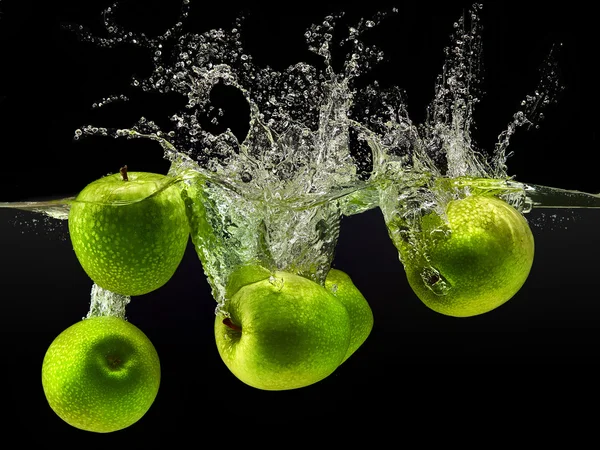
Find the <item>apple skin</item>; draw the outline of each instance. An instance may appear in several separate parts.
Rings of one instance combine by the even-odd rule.
[[[271,277],[241,287],[224,305],[229,317],[219,312],[215,319],[215,337],[218,351],[224,363],[237,378],[252,387],[264,390],[289,390],[308,386],[325,378],[335,371],[346,355],[350,341],[350,320],[345,307],[322,286],[303,277],[285,272],[275,272]]]
[[[98,286],[121,295],[134,296],[146,294],[163,286],[174,274],[184,255],[189,237],[189,226],[179,186],[173,184],[157,194],[149,196],[169,182],[171,178],[163,175],[143,172],[130,172],[125,182],[121,174],[109,175],[92,182],[81,191],[71,206],[68,220],[69,232],[75,253],[85,272]]]
[[[128,427],[139,420],[150,408],[158,392],[161,375],[159,357],[152,343],[144,333],[131,323],[113,316],[99,316],[85,319],[72,325],[56,337],[45,354],[42,366],[42,386],[49,405],[56,414],[73,427],[92,432],[109,433]]]
[[[273,272],[257,264],[248,264],[237,268],[237,269],[232,272],[228,278],[226,288],[226,298],[232,298],[242,287],[270,278],[273,274]]]
[[[350,337],[350,343],[346,354],[342,362],[345,362],[367,339],[373,327],[374,321],[374,317],[370,306],[363,295],[354,284],[349,275],[339,269],[331,268],[327,276],[325,282],[325,286],[346,308],[349,315],[351,336]]]
[[[504,201],[493,196],[471,195],[465,198],[450,201],[446,208],[447,222],[435,213],[423,218],[422,226],[423,252],[426,257],[411,250],[403,243],[398,243],[409,284],[421,301],[432,310],[445,315],[456,317],[469,317],[489,312],[502,305],[514,296],[526,281],[533,263],[534,255],[534,238],[527,221],[520,212]],[[434,267],[440,275],[433,274],[430,279],[433,289],[426,285],[427,267]],[[444,283],[451,289],[436,291],[436,286]]]

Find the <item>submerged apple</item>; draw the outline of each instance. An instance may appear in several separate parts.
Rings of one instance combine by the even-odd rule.
[[[153,403],[158,392],[161,377],[159,358],[154,346],[145,334],[134,325],[120,318],[109,316],[86,318],[67,328],[51,343],[44,357],[42,368],[42,386],[49,405],[56,414],[73,427],[88,431],[102,433],[113,432],[130,426],[143,417]]]
[[[349,315],[350,323],[350,330],[351,334],[349,347],[342,362],[346,361],[367,339],[373,327],[374,319],[370,306],[363,295],[354,284],[350,276],[341,270],[332,268],[327,275],[325,282],[325,286],[345,307]]]
[[[225,314],[219,312],[215,320],[215,335],[217,347],[221,358],[232,373],[243,382],[258,389],[269,390],[286,390],[300,388],[316,383],[333,373],[346,356],[350,341],[350,320],[344,305],[322,286],[304,277],[285,272],[275,272],[271,275],[267,270],[249,268],[233,278],[237,286],[230,291],[235,293],[225,304]]]
[[[421,253],[412,252],[402,243],[398,243],[410,286],[425,305],[437,312],[450,316],[463,317],[478,315],[494,310],[514,296],[525,283],[533,263],[534,253],[534,239],[527,221],[521,213],[504,201],[493,196],[471,195],[465,198],[450,201],[446,208],[446,220],[434,213],[423,218],[421,235],[422,243]]]
[[[71,206],[68,221],[69,231],[75,254],[88,276],[100,287],[119,294],[133,296],[146,294],[163,286],[174,274],[183,257],[189,237],[189,228],[184,203],[181,197],[179,188],[170,177],[158,174],[142,172],[127,172],[126,165],[120,173],[103,177],[91,183],[80,192]]]

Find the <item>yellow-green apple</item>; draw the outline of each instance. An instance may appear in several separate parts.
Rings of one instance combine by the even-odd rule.
[[[350,343],[342,363],[355,352],[367,339],[373,327],[374,319],[372,311],[368,303],[365,298],[352,281],[349,275],[338,269],[332,268],[328,273],[325,282],[325,286],[346,308],[349,315],[350,323]]]
[[[126,172],[126,165],[119,174],[108,175],[89,184],[80,192],[71,206],[68,219],[70,237],[76,255],[84,270],[95,284],[117,294],[132,296],[142,295],[160,288],[173,276],[183,257],[189,237],[189,227],[180,188],[170,176],[143,172]]]
[[[483,195],[470,195],[463,198],[449,201],[445,210],[445,218],[432,212],[422,219],[418,250],[399,239],[395,243],[400,252],[410,286],[423,303],[433,310],[449,316],[466,317],[486,313],[505,303],[517,293],[526,281],[533,263],[534,253],[534,238],[527,221],[521,213],[506,202],[496,197]]]
[[[105,433],[117,431],[130,426],[142,418],[152,405],[158,392],[161,375],[159,357],[152,343],[140,329],[125,320],[112,316],[99,316],[85,319],[72,325],[56,337],[47,350],[42,365],[42,386],[49,405],[58,416],[73,427],[92,432]]]
[[[350,339],[350,320],[345,306],[324,287],[304,277],[290,273],[278,271],[271,274],[257,269],[248,271],[237,278],[238,287],[231,289],[233,296],[227,299],[223,308],[215,318],[215,338],[219,354],[227,367],[241,381],[255,388],[266,390],[287,390],[309,386],[331,375],[343,360],[348,350]]]

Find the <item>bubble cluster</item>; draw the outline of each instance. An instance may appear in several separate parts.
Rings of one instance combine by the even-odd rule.
[[[563,230],[567,230],[570,224],[574,223],[578,220],[578,216],[572,211],[564,211],[560,213],[562,214],[542,212],[529,219],[530,225],[534,228],[552,231]]]
[[[53,216],[42,208],[28,212],[17,212],[12,220],[12,224],[19,229],[22,234],[29,233],[33,233],[37,235],[41,234],[50,238],[62,241],[68,240],[68,230],[63,219],[63,212],[55,212]]]

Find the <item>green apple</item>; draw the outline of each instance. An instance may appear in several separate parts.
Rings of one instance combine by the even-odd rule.
[[[286,390],[300,388],[316,383],[333,373],[345,357],[350,343],[350,320],[345,307],[324,287],[304,277],[289,273],[276,271],[267,278],[252,283],[242,282],[242,286],[225,302],[224,311],[218,313],[215,320],[215,338],[219,354],[227,367],[241,381],[255,388],[266,390]]]
[[[331,268],[327,276],[325,282],[325,286],[346,308],[349,315],[350,323],[350,343],[345,356],[342,362],[348,359],[367,339],[373,327],[374,319],[372,311],[368,303],[362,294],[354,284],[349,275],[340,270]]]
[[[495,309],[513,297],[526,281],[533,263],[534,251],[534,239],[527,221],[521,213],[504,201],[493,196],[471,195],[465,198],[450,201],[446,208],[446,220],[434,213],[423,217],[420,250],[415,252],[408,248],[405,243],[398,242],[408,281],[413,290],[423,303],[435,311],[449,316],[464,317],[482,314]]]
[[[118,294],[131,296],[142,295],[160,288],[172,277],[183,257],[189,237],[189,227],[180,188],[172,182],[172,178],[164,175],[142,172],[126,172],[126,165],[120,173],[103,177],[91,183],[80,192],[71,206],[68,219],[69,233],[76,256],[87,274],[98,286]]]
[[[158,392],[161,376],[159,358],[153,345],[146,335],[134,325],[122,319],[111,316],[100,316],[85,319],[67,328],[51,343],[44,357],[42,368],[42,386],[49,405],[58,416],[73,427],[87,431],[102,433],[112,432],[128,427],[136,422],[149,410]]]

